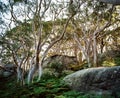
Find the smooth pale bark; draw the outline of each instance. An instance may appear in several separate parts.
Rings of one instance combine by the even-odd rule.
[[[120,0],[98,0],[102,2],[111,4],[116,5],[120,5]]]
[[[94,33],[93,40],[93,56],[94,54],[93,58],[94,56],[93,63],[94,67],[97,67],[97,46],[96,37]]]
[[[38,66],[37,65],[33,65],[28,74],[28,83],[29,85],[32,81],[34,75],[36,71],[37,69],[38,71]]]
[[[88,65],[88,67],[91,67],[90,58],[89,54],[86,52],[86,48],[85,50],[81,43],[78,36],[74,33],[74,38],[75,40],[78,44],[79,49],[82,51],[87,61]]]
[[[34,16],[39,16],[39,18],[37,17],[35,18],[38,18],[38,21],[40,25],[38,31],[37,30],[38,36],[37,34],[38,38],[38,40],[37,44],[35,40],[36,46],[36,50],[35,48],[36,52],[35,61],[34,60],[35,63],[31,69],[30,70],[28,74],[28,85],[31,81],[32,83],[32,79],[34,78],[34,75],[39,68],[40,73],[39,71],[39,79],[41,77],[42,73],[42,69],[39,58],[40,53],[42,46],[42,42],[41,44],[42,40],[42,32],[43,34],[42,29],[42,23],[41,25],[42,19],[49,8],[51,3],[51,0],[48,0],[49,3],[47,5],[47,1],[43,0],[45,1],[41,0],[40,1],[39,3],[39,0],[37,0],[36,3],[37,4],[39,5],[36,5],[36,11]],[[44,8],[44,11],[42,13],[42,15],[40,15],[42,3],[44,6],[43,10]],[[34,20],[33,24],[34,24],[33,28],[35,28],[33,29],[33,33],[35,30],[34,29],[37,28],[35,26],[36,24]]]
[[[18,66],[17,69],[17,82],[20,83],[21,86],[24,85],[24,72],[22,68]]]
[[[39,67],[38,78],[38,82],[41,78],[42,74],[42,68],[41,63]]]
[[[75,15],[71,15],[68,20],[67,20],[62,33],[60,37],[52,42],[45,51],[41,59],[39,67],[39,71],[38,82],[40,80],[42,73],[42,65],[46,56],[48,52],[51,48],[52,46],[58,42],[63,38],[66,31],[67,25],[68,27],[69,22],[73,17]]]

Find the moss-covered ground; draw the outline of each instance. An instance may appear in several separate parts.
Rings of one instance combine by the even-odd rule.
[[[63,79],[63,76],[58,78],[59,77],[49,76],[45,76],[47,77],[42,77],[42,78],[39,82],[35,82],[29,85],[19,86],[16,82],[15,78],[13,77],[14,78],[9,78],[1,79],[0,82],[0,98],[113,98],[115,97],[107,96],[99,95],[87,94],[80,92],[74,91],[69,88],[60,81]]]

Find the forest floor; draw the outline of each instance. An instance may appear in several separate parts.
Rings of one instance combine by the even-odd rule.
[[[113,98],[115,97],[107,96],[91,94],[87,94],[80,92],[74,91],[69,88],[60,81],[62,80],[64,76],[62,76],[58,78],[58,77],[51,76],[47,76],[45,77],[41,77],[43,78],[39,81],[41,82],[35,82],[29,85],[25,84],[27,85],[21,86],[17,85],[16,82],[15,77],[10,78],[12,79],[7,78],[3,79],[0,80],[0,98]]]

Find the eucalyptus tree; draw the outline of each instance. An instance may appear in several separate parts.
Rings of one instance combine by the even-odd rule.
[[[99,2],[96,0],[92,1],[94,0],[87,1],[87,0],[82,1],[75,0],[70,6],[69,12],[70,14],[75,13],[77,13],[71,22],[73,24],[74,30],[74,38],[78,44],[79,47],[86,59],[89,67],[91,67],[90,61],[91,57],[93,58],[92,61],[94,66],[97,66],[97,57],[98,49],[97,51],[98,46],[98,42],[97,40],[100,35],[102,35],[101,31],[102,32],[112,24],[113,19],[112,15],[113,16],[114,7],[112,5],[108,5],[104,3]],[[78,3],[81,3],[80,7],[78,10],[76,6],[80,4]],[[74,9],[72,8],[71,10],[71,6],[73,7],[74,5]],[[71,1],[73,0],[69,0]]]
[[[22,86],[24,81],[24,76],[26,69],[27,71],[28,64],[27,66],[27,61],[28,61],[32,53],[30,50],[31,50],[33,44],[32,40],[34,39],[31,37],[30,36],[30,32],[28,30],[29,28],[28,27],[29,25],[25,23],[22,24],[14,28],[9,31],[5,31],[7,32],[3,34],[5,35],[1,37],[3,38],[0,40],[1,44],[3,50],[1,54],[4,56],[6,56],[5,59],[8,58],[8,62],[7,60],[8,64],[10,62],[14,62],[15,65],[17,69],[16,72],[17,70],[17,80]]]
[[[4,17],[5,15],[4,20],[8,22],[6,22],[6,32],[1,35],[1,39],[0,40],[2,49],[1,50],[2,58],[5,57],[5,59],[8,58],[8,61],[6,62],[14,62],[15,65],[17,69],[16,68],[17,74],[17,81],[20,82],[21,85],[23,85],[24,79],[24,74],[25,70],[28,66],[27,64],[29,59],[31,55],[32,54],[31,49],[33,45],[33,38],[31,37],[32,31],[31,27],[32,28],[30,24],[26,15],[28,15],[26,11],[26,4],[20,0],[15,1],[10,0],[7,2],[8,10],[7,8],[7,13],[3,13]],[[7,16],[8,14],[9,16],[9,17]],[[21,8],[16,8],[19,7]],[[22,15],[22,20],[21,18]]]
[[[45,48],[40,60],[40,64],[39,64],[39,60],[36,59],[36,61],[39,65],[39,74],[38,80],[40,80],[41,74],[42,70],[41,72],[41,67],[46,56],[49,50],[54,44],[58,42],[63,38],[66,31],[66,29],[70,20],[74,15],[72,15],[66,19],[64,24],[60,24],[62,23],[60,22],[59,26],[57,23],[56,25],[56,20],[59,19],[63,20],[62,19],[64,18],[64,12],[66,9],[65,5],[66,7],[66,5],[64,0],[62,1],[53,1],[52,3],[52,0],[47,0],[50,2],[45,1],[41,1],[39,5],[40,8],[42,5],[43,4],[47,5],[45,7],[45,8],[40,16],[40,19],[42,19],[44,15],[45,16],[47,14],[48,14],[46,11],[49,10],[49,13],[50,14],[52,19],[50,20],[53,21],[52,24],[52,29],[46,32],[47,34],[48,32],[48,36],[46,33],[47,36],[44,36],[47,38],[42,39],[41,40],[42,35],[43,34],[45,33],[42,28],[41,26],[39,29],[41,28],[40,35],[38,36],[40,36],[39,40],[40,38],[40,43],[38,43],[39,48],[36,49],[38,50],[37,54],[39,57],[40,49],[42,49],[42,46],[44,49],[43,45],[45,45],[45,42],[48,42],[47,45],[46,50]],[[33,73],[30,75],[29,73],[30,78],[28,78],[28,82],[31,81],[33,74],[35,70],[34,66],[30,73]],[[38,22],[44,27],[45,26],[41,24],[41,21]],[[42,44],[41,41],[42,40],[43,40]],[[36,67],[37,69],[37,66]],[[44,40],[45,39],[45,41]]]
[[[8,9],[9,7],[7,14],[9,17],[5,17],[5,21],[6,19],[7,21],[6,27],[7,31],[3,36],[3,40],[2,38],[0,41],[5,53],[7,51],[8,53],[12,58],[17,67],[18,79],[23,78],[23,71],[20,70],[25,67],[27,63],[27,61],[30,61],[30,67],[28,75],[28,83],[30,83],[38,69],[39,69],[39,76],[38,80],[40,79],[42,72],[42,63],[43,63],[46,56],[51,48],[64,37],[68,26],[69,26],[70,21],[73,26],[74,30],[74,37],[79,46],[86,58],[89,64],[90,62],[90,53],[92,50],[92,56],[94,53],[94,63],[96,63],[97,47],[97,38],[105,28],[109,26],[112,18],[111,16],[112,14],[113,8],[111,9],[112,6],[108,6],[105,4],[100,5],[97,1],[88,0],[70,0],[70,2],[69,2],[65,0],[16,0],[9,0],[8,3]],[[61,20],[59,21],[59,22],[56,20]]]
[[[10,21],[8,27],[8,31],[13,31],[15,36],[13,37],[12,35],[11,43],[15,42],[17,47],[11,48],[13,49],[12,52],[14,53],[13,57],[14,61],[18,68],[18,73],[20,73],[20,67],[21,67],[23,63],[21,62],[25,61],[25,63],[28,59],[27,58],[28,58],[26,54],[32,51],[32,53],[33,54],[29,55],[31,59],[31,64],[28,75],[28,82],[29,84],[32,80],[37,70],[39,69],[39,76],[38,81],[40,78],[42,73],[42,69],[41,67],[44,60],[50,48],[56,43],[62,39],[66,31],[66,29],[70,20],[74,15],[71,15],[68,17],[64,15],[65,13],[66,8],[66,4],[64,0],[63,1],[45,0],[27,0],[27,2],[23,0],[9,0],[9,8],[10,17],[8,20]],[[65,18],[66,17],[66,19],[64,23],[60,22],[57,24],[56,25],[56,20]],[[18,58],[19,56],[21,64],[19,65],[17,64],[15,59]],[[30,44],[30,48],[27,48],[27,42],[29,43]],[[50,22],[46,22],[48,18],[49,20],[50,18],[51,24]],[[13,30],[13,26],[14,26],[16,30]],[[21,31],[24,27],[25,31]],[[28,34],[28,36],[24,36],[26,35],[24,34]],[[19,76],[22,76],[22,74],[19,74]],[[15,39],[17,41],[14,41],[14,37]],[[23,60],[23,58],[26,58],[26,59]],[[27,41],[26,40],[30,39]],[[29,42],[31,41],[32,43]]]

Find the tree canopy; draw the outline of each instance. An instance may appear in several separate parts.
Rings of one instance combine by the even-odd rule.
[[[23,78],[27,71],[28,75],[28,83],[30,83],[39,68],[39,81],[41,74],[43,63],[45,61],[46,57],[56,55],[56,54],[63,55],[75,56],[78,60],[80,64],[86,63],[88,67],[93,67],[101,66],[99,63],[99,54],[104,53],[109,50],[115,50],[120,48],[119,46],[120,38],[119,31],[120,25],[119,20],[120,22],[120,16],[119,12],[120,8],[119,6],[113,6],[120,4],[120,0],[99,0],[100,2],[96,0],[68,0],[70,1],[62,0],[9,0],[5,3],[0,1],[0,11],[1,9],[0,18],[0,24],[1,22],[0,29],[0,50],[1,54],[0,58],[1,62],[7,63],[11,62],[15,64],[17,68],[17,75],[18,81],[23,83]]]

